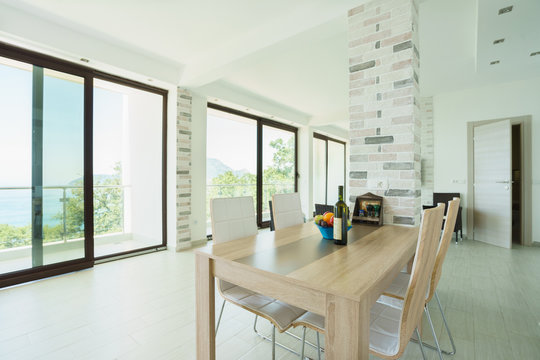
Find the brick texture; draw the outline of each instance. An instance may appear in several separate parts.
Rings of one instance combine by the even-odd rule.
[[[419,57],[417,25],[418,9],[414,0],[374,0],[349,11],[348,25],[349,40],[350,150],[350,164],[349,187],[352,201],[355,197],[368,191],[384,197],[384,222],[388,224],[397,224],[418,225],[420,221],[421,195],[421,129],[418,68],[419,64]]]
[[[427,205],[431,205],[434,186],[434,159],[433,136],[433,97],[422,97],[420,100],[420,113],[422,126],[421,129],[421,195],[422,204]]]
[[[177,251],[184,249],[191,239],[190,219],[191,211],[191,120],[192,98],[191,94],[184,89],[178,88],[177,97],[176,137],[176,233],[176,247]]]

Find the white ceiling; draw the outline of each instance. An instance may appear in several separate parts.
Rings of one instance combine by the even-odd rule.
[[[313,125],[336,125],[348,129],[347,118],[348,96],[347,10],[362,4],[364,0],[227,0],[159,0],[154,1],[132,0],[0,0],[1,5],[32,15],[115,46],[119,49],[126,49],[176,68],[181,76],[173,81],[194,89],[204,89],[213,84],[240,90],[307,117]],[[535,19],[540,13],[540,0],[425,0],[420,5],[421,92],[426,95],[540,75],[540,56],[530,58],[529,52],[540,51],[540,23]],[[497,15],[498,8],[514,4],[513,12],[501,16]],[[507,40],[500,46],[493,46],[492,41],[503,36]],[[501,60],[499,65],[488,65],[491,60]],[[0,20],[0,35],[3,29]]]

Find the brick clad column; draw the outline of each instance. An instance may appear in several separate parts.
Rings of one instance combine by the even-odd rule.
[[[384,222],[389,224],[419,225],[421,200],[420,145],[420,121],[418,103],[418,74],[417,7],[413,0],[375,0],[349,11],[349,38],[350,154],[350,202],[354,201],[355,197],[368,191],[384,197]]]
[[[434,176],[434,159],[433,136],[433,97],[422,97],[420,100],[420,113],[422,126],[421,130],[421,196],[423,205],[431,205],[433,202]]]
[[[184,89],[178,88],[177,97],[176,145],[177,150],[176,165],[176,227],[177,231],[176,238],[176,250],[179,251],[191,246],[190,240],[191,240],[190,220],[191,210],[191,121],[192,97],[190,93]]]

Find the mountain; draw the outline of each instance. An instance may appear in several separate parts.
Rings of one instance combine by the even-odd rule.
[[[218,159],[212,158],[208,158],[207,161],[207,170],[206,175],[207,181],[211,180],[216,177],[228,171],[232,171],[232,169],[228,166]]]

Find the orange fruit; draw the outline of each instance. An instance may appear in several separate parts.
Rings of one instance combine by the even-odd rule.
[[[328,223],[329,223],[331,218],[334,216],[334,213],[330,212],[328,212],[323,215],[323,220]]]

